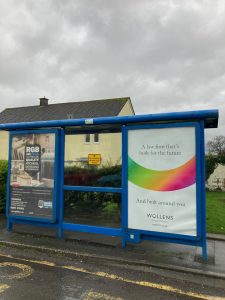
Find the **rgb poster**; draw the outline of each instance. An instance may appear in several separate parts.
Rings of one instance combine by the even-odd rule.
[[[141,230],[192,236],[197,236],[196,191],[196,138],[195,127],[171,127],[169,128],[156,128],[136,129],[128,131],[128,228]]]
[[[33,171],[40,172],[41,160],[41,146],[37,144],[35,145],[30,145],[30,144],[25,146],[25,154],[24,167],[24,171],[29,172],[29,171]]]
[[[27,134],[12,134],[11,158],[10,181],[10,197],[9,214],[13,216],[27,217],[52,220],[53,216],[54,188],[55,184],[54,172],[55,164],[55,133],[31,133]]]

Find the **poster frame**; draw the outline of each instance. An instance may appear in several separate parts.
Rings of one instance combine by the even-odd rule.
[[[39,130],[28,130],[10,131],[9,141],[8,162],[7,188],[6,207],[6,214],[8,221],[8,228],[9,230],[12,225],[11,223],[16,223],[16,221],[22,220],[26,221],[35,222],[50,223],[54,223],[57,221],[58,217],[57,205],[58,185],[58,163],[59,159],[58,142],[58,130],[56,129],[41,129]],[[27,216],[15,215],[11,215],[10,212],[10,184],[11,170],[12,148],[12,140],[13,136],[17,135],[32,134],[49,134],[47,133],[51,133],[55,134],[55,150],[54,173],[54,182],[53,195],[53,199],[52,218],[31,217]]]
[[[126,159],[124,161],[125,177],[124,206],[125,210],[124,217],[124,225],[126,229],[126,235],[125,240],[131,242],[139,242],[144,239],[149,240],[149,239],[154,240],[176,243],[188,244],[193,245],[202,245],[203,235],[204,230],[202,221],[203,219],[203,215],[204,201],[202,193],[201,166],[201,127],[199,122],[178,122],[180,123],[149,124],[129,126],[126,126],[123,128],[124,132],[124,150]],[[195,138],[196,160],[196,228],[197,232],[196,236],[192,236],[188,235],[178,234],[155,231],[149,231],[137,229],[128,228],[128,132],[131,130],[152,129],[175,128],[181,128],[184,127],[195,127]]]

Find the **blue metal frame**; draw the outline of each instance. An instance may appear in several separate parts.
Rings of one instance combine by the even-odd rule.
[[[127,151],[128,147],[127,136],[126,126],[124,125],[122,129],[122,247],[125,248],[126,246],[126,235],[128,218],[127,209],[127,180],[128,176],[127,171],[128,173],[127,162]]]
[[[33,222],[29,220],[21,219],[14,219],[12,220],[13,224],[17,224],[30,225],[38,227],[39,227],[56,228],[56,230],[58,226],[57,223],[51,223],[39,221],[40,222]]]
[[[12,224],[15,223],[19,223],[21,220],[20,224],[21,223],[28,221],[28,223],[32,225],[36,222],[38,222],[38,224],[47,223],[54,223],[57,221],[58,215],[57,203],[58,187],[58,130],[54,129],[50,129],[46,130],[42,129],[44,130],[33,130],[15,131],[11,131],[10,133],[9,152],[8,169],[7,192],[6,206],[7,224],[7,228],[9,231],[12,230]],[[51,219],[47,218],[40,218],[24,216],[11,215],[9,211],[10,209],[10,181],[11,169],[12,147],[12,140],[13,136],[17,135],[34,134],[44,134],[47,133],[51,133],[55,134],[55,154],[54,177],[54,181],[53,204],[53,215]]]
[[[59,225],[60,229],[58,234],[59,238],[63,236],[63,230],[76,231],[101,234],[113,236],[122,236],[122,228],[109,228],[101,226],[96,226],[64,222],[64,191],[68,191],[91,192],[95,192],[114,193],[118,193],[122,194],[122,188],[105,187],[83,186],[72,186],[64,184],[64,163],[65,141],[65,137],[67,134],[64,130],[63,137],[61,140],[61,151],[60,160],[61,164],[60,171],[60,184],[61,188],[60,197],[60,212]],[[76,129],[72,134],[76,135],[77,134],[85,134],[87,131],[79,132]],[[112,133],[109,130],[107,133]]]
[[[201,187],[202,205],[201,209],[202,215],[201,213],[202,219],[201,217],[202,233],[203,238],[202,241],[202,256],[204,260],[207,260],[208,257],[207,252],[207,239],[206,220],[206,194],[205,187],[206,177],[205,172],[206,174],[205,165],[205,144],[204,121],[200,121],[200,127],[201,133],[200,137],[201,155]]]
[[[8,149],[8,167],[7,182],[7,186],[6,203],[6,207],[7,225],[7,229],[8,231],[12,231],[12,226],[13,228],[12,222],[10,220],[9,215],[10,197],[10,184],[11,166],[12,148],[12,144],[11,131],[10,134]]]
[[[58,120],[40,121],[28,122],[14,123],[0,124],[0,130],[11,130],[28,129],[41,128],[64,127],[85,125],[90,126],[94,125],[113,124],[132,124],[151,122],[162,122],[199,121],[204,120],[205,128],[213,128],[217,127],[218,121],[218,110],[214,109],[215,110],[202,110],[196,111],[176,112],[153,114],[138,115],[128,116],[106,117],[91,118],[87,119],[87,118],[76,119]]]
[[[120,228],[111,228],[99,226],[94,226],[88,225],[78,224],[63,222],[62,226],[64,230],[72,231],[76,231],[89,233],[93,233],[106,235],[115,236],[122,236],[122,229]]]
[[[64,206],[64,188],[63,190],[64,182],[64,162],[65,144],[65,130],[63,129],[61,129],[60,134],[60,156],[59,175],[59,180],[60,178],[59,185],[59,214],[58,233],[58,237],[61,238],[63,237],[63,226]]]
[[[124,167],[126,171],[126,187],[124,192],[126,212],[124,216],[125,220],[124,223],[127,231],[126,234],[126,240],[130,242],[140,242],[140,240],[155,240],[174,243],[187,244],[191,245],[200,246],[206,245],[206,235],[204,231],[204,226],[202,221],[205,216],[202,208],[205,204],[205,198],[203,192],[204,187],[203,180],[201,174],[201,170],[204,159],[204,149],[201,149],[200,145],[202,141],[202,125],[201,128],[199,122],[187,122],[183,123],[177,123],[157,124],[133,126],[127,126],[124,130],[124,148],[126,160],[124,162]],[[161,232],[149,231],[128,228],[128,176],[127,172],[128,168],[128,132],[131,130],[147,129],[164,128],[176,128],[179,127],[194,127],[195,129],[196,162],[196,215],[197,236],[191,236],[179,234],[165,233]],[[129,237],[132,236],[132,239]]]

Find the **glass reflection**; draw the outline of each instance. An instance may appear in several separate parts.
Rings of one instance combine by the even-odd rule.
[[[121,227],[121,195],[119,194],[92,192],[90,192],[65,191],[64,196],[64,222],[97,226],[102,226],[106,227],[117,228]]]
[[[121,133],[94,133],[89,135],[87,143],[87,134],[66,135],[65,144],[65,174],[64,181],[65,185],[82,186],[121,187],[121,178],[122,168],[121,164],[122,158]],[[97,138],[99,142],[96,142]]]

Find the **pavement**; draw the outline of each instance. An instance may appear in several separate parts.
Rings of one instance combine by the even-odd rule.
[[[6,230],[6,220],[4,216],[0,215],[0,247],[4,245],[8,247],[27,250],[32,249],[41,253],[46,253],[59,255],[66,257],[84,259],[93,263],[98,263],[102,261],[119,264],[125,266],[133,266],[143,268],[151,267],[179,272],[206,276],[212,278],[225,279],[225,240],[224,236],[210,235],[207,240],[208,256],[207,262],[201,259],[201,248],[190,246],[148,241],[144,241],[139,244],[128,244],[126,248],[122,250],[120,238],[76,232],[65,232],[63,239],[57,238],[57,231],[51,229],[21,225],[14,225],[12,233]]]

